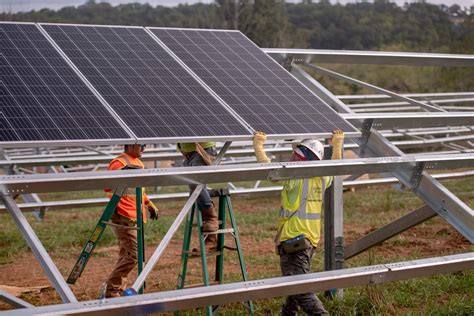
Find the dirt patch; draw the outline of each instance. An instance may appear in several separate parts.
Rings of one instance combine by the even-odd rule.
[[[431,257],[469,251],[473,251],[473,246],[447,223],[441,219],[435,218],[426,223],[413,228],[389,240],[383,244],[374,248],[374,253],[386,262],[390,262],[404,256],[412,257],[414,252],[420,257]],[[79,300],[88,300],[97,298],[100,286],[104,282],[114,265],[117,257],[118,247],[99,247],[87,266],[81,278],[71,288]],[[28,287],[50,285],[49,281],[31,252],[27,252],[18,255],[14,258],[14,262],[0,266],[0,284],[21,287]],[[280,276],[277,256],[274,253],[274,246],[272,238],[265,238],[256,242],[249,233],[241,235],[241,243],[246,257],[255,258],[250,265],[247,260],[247,269],[250,279],[263,276]],[[178,277],[181,249],[181,239],[173,239],[147,281],[147,292],[154,292],[175,289]],[[35,305],[44,305],[62,303],[54,289],[51,287],[39,292],[21,294],[21,298]],[[263,202],[253,205],[244,199],[232,204],[238,211],[244,213],[262,212],[270,207],[277,209],[278,199],[264,198]],[[352,224],[345,224],[346,245],[379,227],[370,227]],[[225,276],[235,280],[240,279],[240,267],[235,253],[228,251],[225,269]],[[200,259],[190,259],[188,269],[187,284],[202,283],[202,274]],[[65,258],[53,255],[53,260],[65,278],[77,259],[76,255]],[[146,247],[147,257],[151,256],[158,243]],[[0,310],[10,308],[7,304],[0,303]],[[216,259],[211,258],[208,266],[213,267]],[[132,271],[130,281],[134,280],[137,271]],[[234,246],[230,238],[226,238],[228,244]],[[209,275],[214,275],[212,268]],[[170,214],[176,210],[169,210]],[[322,239],[319,247],[323,245]]]

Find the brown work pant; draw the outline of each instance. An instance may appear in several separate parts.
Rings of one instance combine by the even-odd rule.
[[[119,257],[114,269],[106,282],[107,286],[106,297],[119,296],[123,290],[125,290],[127,286],[127,277],[137,264],[137,229],[129,229],[136,227],[135,222],[123,216],[114,213],[111,218],[111,221],[115,224],[128,227],[128,228],[117,227],[111,226],[118,240],[120,249],[119,252]]]

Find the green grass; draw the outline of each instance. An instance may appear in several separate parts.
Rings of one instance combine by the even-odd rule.
[[[333,315],[470,315],[474,309],[474,271],[459,272],[382,284],[344,289],[344,299],[330,299],[319,293],[320,297],[327,308]],[[267,278],[279,276],[279,258],[268,250],[275,234],[279,207],[279,195],[268,195],[234,196],[232,202],[245,252],[245,259],[251,279]],[[409,191],[400,191],[392,186],[363,189],[344,193],[344,208],[345,236],[347,240],[357,239],[372,229],[378,228],[423,205],[422,201]],[[345,267],[353,267],[439,256],[445,254],[474,251],[474,246],[464,246],[460,251],[455,242],[435,252],[429,252],[430,243],[450,240],[456,234],[437,217],[418,226],[416,230],[410,230],[389,240],[385,243],[347,261]],[[74,258],[80,251],[102,212],[102,208],[48,211],[43,223],[36,222],[31,214],[26,214],[27,219],[53,258]],[[6,213],[0,216],[0,266],[14,262],[15,256],[29,251],[13,221]],[[158,222],[148,223],[146,227],[146,243],[151,244],[162,239],[184,202],[178,200],[158,204],[163,211]],[[474,178],[442,181],[449,189],[470,206],[474,206]],[[256,301],[257,315],[274,315],[279,313],[284,297]],[[41,195],[46,200],[100,197],[104,196],[102,192],[74,192],[66,195],[58,193]],[[245,314],[240,304],[230,304],[221,308],[220,313],[236,315]],[[107,229],[98,247],[108,247],[116,244],[111,229]],[[318,250],[312,261],[312,271],[323,270],[323,252]],[[177,275],[164,276],[160,282],[168,289],[174,288]],[[242,280],[237,270],[225,274],[226,282]],[[225,256],[225,263],[237,264],[237,257],[234,253]],[[188,315],[201,314],[202,309],[184,312]],[[181,239],[184,231],[181,227],[175,238]],[[177,188],[165,188],[159,192],[172,192]],[[265,247],[265,256],[258,251]],[[107,252],[95,256],[108,256]],[[250,188],[250,182],[242,185]],[[154,189],[149,189],[148,193],[154,193]]]

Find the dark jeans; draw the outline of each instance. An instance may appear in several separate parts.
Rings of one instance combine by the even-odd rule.
[[[188,166],[204,166],[206,165],[201,156],[196,152],[192,152],[194,153],[189,154],[187,158],[183,162],[183,166],[187,167]],[[212,200],[207,189],[201,190],[201,192],[197,200],[198,206],[202,209],[207,209],[212,207]],[[215,147],[212,147],[205,149],[210,155],[216,156],[217,153]],[[193,192],[197,185],[190,185],[190,192]]]
[[[298,311],[298,306],[309,315],[329,315],[322,303],[315,295],[314,293],[306,293],[304,294],[292,295],[287,298],[285,303],[282,308],[282,315],[296,315]],[[308,274],[310,271],[310,267],[311,259],[314,253],[315,248],[313,247],[308,248],[308,249],[289,254],[283,253],[280,254],[280,265],[283,276],[289,276],[303,274]]]

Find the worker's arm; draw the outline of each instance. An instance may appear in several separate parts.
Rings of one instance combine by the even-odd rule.
[[[263,147],[264,144],[266,140],[266,134],[262,132],[255,132],[253,139],[253,144],[256,157],[258,162],[261,163],[269,163],[272,161],[271,160],[267,155]]]
[[[345,138],[344,132],[338,129],[333,131],[332,138],[332,155],[331,159],[335,160],[336,159],[342,159],[342,153],[344,141],[344,136]]]

